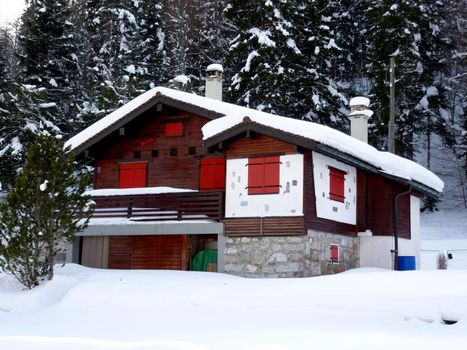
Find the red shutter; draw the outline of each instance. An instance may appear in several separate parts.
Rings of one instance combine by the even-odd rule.
[[[248,195],[260,194],[264,194],[264,158],[250,158],[248,161]]]
[[[279,193],[280,183],[280,163],[279,156],[275,156],[271,157],[264,157],[250,158],[248,164],[248,195],[261,194],[272,194]]]
[[[345,177],[346,173],[343,171],[335,168],[329,167],[330,173],[330,199],[335,201],[344,202],[345,200]]]
[[[331,244],[330,247],[330,261],[334,263],[338,263],[339,261],[339,246],[336,244]]]
[[[225,189],[225,158],[208,158],[201,160],[200,179],[200,190],[218,190]]]
[[[126,163],[120,164],[119,171],[119,188],[131,188],[146,187],[147,183],[147,162],[136,162],[134,163]]]
[[[264,157],[264,193],[272,194],[273,193],[279,193],[280,185],[280,160],[278,156],[273,157]]]
[[[165,124],[165,135],[168,136],[183,136],[183,122],[171,122]]]

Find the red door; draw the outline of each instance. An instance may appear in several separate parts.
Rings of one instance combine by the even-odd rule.
[[[120,164],[119,169],[119,188],[131,188],[146,187],[147,183],[147,162],[135,162],[133,163],[126,163]]]

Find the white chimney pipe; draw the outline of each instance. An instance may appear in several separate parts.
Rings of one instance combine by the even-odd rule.
[[[363,97],[355,97],[350,100],[351,113],[348,116],[351,122],[351,136],[360,140],[368,144],[368,119],[373,115],[373,111],[368,109],[370,102],[369,98]]]
[[[222,94],[223,68],[221,64],[212,64],[207,67],[206,72],[205,95],[205,97],[222,101]]]

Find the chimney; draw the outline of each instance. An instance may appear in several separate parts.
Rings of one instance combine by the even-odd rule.
[[[352,112],[348,116],[351,122],[351,136],[364,142],[368,144],[368,119],[373,115],[373,111],[368,109],[370,102],[369,98],[363,97],[355,97],[351,99],[349,104]]]
[[[206,72],[205,95],[205,97],[213,99],[222,101],[222,94],[223,68],[221,64],[211,64],[207,67]]]

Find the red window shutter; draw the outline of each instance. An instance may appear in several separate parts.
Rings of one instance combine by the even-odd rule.
[[[201,160],[200,179],[200,190],[216,190],[225,189],[225,158],[208,158]]]
[[[168,136],[183,136],[183,131],[184,123],[182,122],[171,122],[165,124],[165,135]]]
[[[278,155],[273,157],[264,157],[264,193],[272,194],[275,193],[279,193],[280,185],[280,160]]]
[[[339,246],[336,244],[331,244],[330,247],[330,261],[334,263],[338,263],[339,261]]]
[[[131,188],[146,187],[147,183],[147,162],[136,162],[134,163],[126,163],[120,164],[119,169],[119,188]]]
[[[248,162],[248,195],[260,194],[264,194],[264,158],[250,158]]]
[[[271,157],[264,157],[250,158],[248,164],[248,195],[261,194],[272,194],[279,193],[280,183],[280,163],[279,156],[275,156]]]
[[[329,167],[330,173],[330,199],[335,201],[344,202],[345,200],[345,178],[346,172],[335,168]]]

